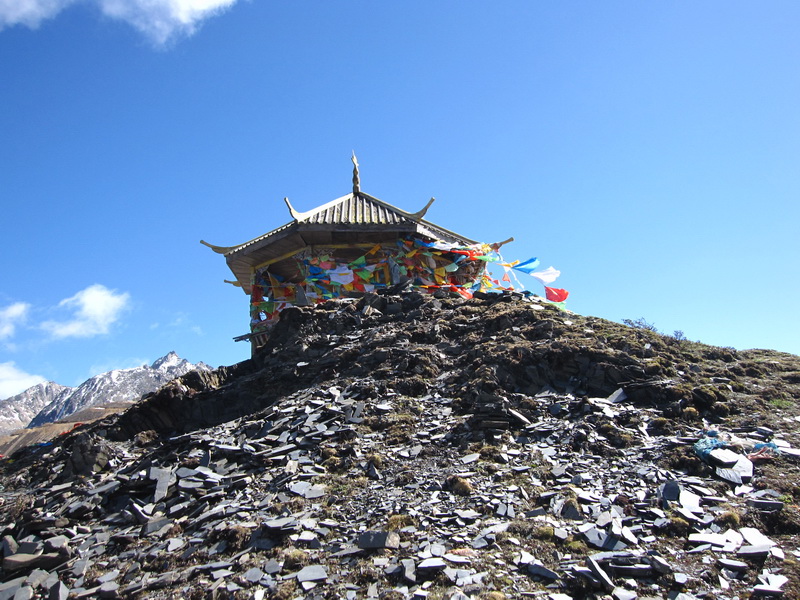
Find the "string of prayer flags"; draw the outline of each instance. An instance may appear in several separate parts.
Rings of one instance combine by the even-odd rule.
[[[480,244],[458,245],[439,240],[410,236],[359,248],[358,253],[352,252],[358,245],[323,248],[308,247],[298,252],[289,260],[263,267],[253,273],[251,299],[252,332],[261,331],[273,323],[285,307],[297,305],[311,305],[335,298],[367,292],[397,284],[408,283],[419,289],[448,291],[470,299],[474,292],[491,290],[496,292],[522,290],[526,287],[519,281],[517,272],[528,274],[545,286],[546,299],[559,305],[570,295],[566,290],[548,287],[561,273],[552,267],[536,271],[540,263],[538,257],[522,261],[505,262],[499,251],[499,245]],[[505,270],[499,281],[488,271],[489,263],[496,263]]]

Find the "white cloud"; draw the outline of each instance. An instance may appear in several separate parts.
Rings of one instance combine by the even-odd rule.
[[[0,0],[0,28],[7,26],[19,24],[25,25],[31,28],[36,28],[43,20],[54,17],[75,0]]]
[[[95,284],[60,302],[58,306],[73,311],[73,317],[63,321],[46,321],[40,326],[56,338],[79,337],[90,337],[102,334],[106,334],[128,306],[130,298],[129,293],[118,293],[99,284]]]
[[[238,0],[79,0],[85,4],[95,5],[106,17],[127,22],[145,35],[158,45],[162,45],[177,36],[193,34],[204,19],[216,15],[233,5]],[[43,20],[54,17],[77,0],[0,0],[0,29],[6,26],[22,24],[35,29]]]
[[[176,36],[193,34],[202,20],[221,12],[234,4],[237,0],[95,0],[105,16],[126,21],[159,45],[163,45]]]
[[[0,309],[0,340],[4,340],[13,336],[17,325],[25,320],[30,306],[28,303],[17,302],[3,309]]]
[[[24,372],[16,367],[14,362],[0,363],[0,399],[5,399],[15,395],[35,385],[46,381],[44,378]]]

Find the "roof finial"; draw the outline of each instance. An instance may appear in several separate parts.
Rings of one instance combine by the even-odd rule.
[[[359,165],[354,150],[352,153],[352,161],[354,165],[353,174],[353,194],[356,195],[360,193]]]

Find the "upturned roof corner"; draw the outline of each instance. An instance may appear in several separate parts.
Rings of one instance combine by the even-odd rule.
[[[224,255],[228,253],[232,250],[236,248],[235,246],[229,247],[217,246],[209,243],[204,240],[200,240],[200,243],[208,247],[216,253]]]
[[[289,201],[288,197],[284,197],[284,201],[289,209],[290,214],[295,221],[299,221],[303,218],[304,214],[296,210]]]
[[[419,211],[415,213],[409,214],[409,217],[414,220],[417,221],[421,220],[427,212],[427,211],[436,199],[432,196],[425,206]]]

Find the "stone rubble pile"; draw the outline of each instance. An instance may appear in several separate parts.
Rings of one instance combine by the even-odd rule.
[[[506,577],[521,596],[550,587],[559,599],[578,589],[609,592],[614,598],[658,597],[672,591],[674,597],[692,598],[685,590],[701,586],[721,598],[753,593],[778,596],[786,579],[779,572],[787,552],[798,553],[753,529],[728,522],[733,511],[780,511],[784,506],[767,490],[756,491],[746,484],[721,492],[720,480],[686,475],[653,466],[652,457],[675,445],[689,454],[693,440],[646,436],[615,459],[593,454],[576,454],[571,445],[575,436],[602,437],[568,409],[574,398],[549,394],[537,398],[549,412],[560,413],[525,424],[516,435],[505,432],[498,444],[463,453],[459,432],[469,419],[447,410],[452,401],[438,397],[418,398],[418,427],[405,440],[389,445],[377,434],[360,434],[356,426],[366,418],[397,414],[396,397],[372,405],[333,388],[300,394],[260,416],[169,439],[154,448],[100,440],[74,445],[82,463],[93,463],[91,476],[33,491],[33,507],[24,512],[3,539],[5,583],[0,586],[0,598],[47,596],[53,598],[125,597],[166,588],[201,588],[206,592],[248,590],[254,598],[275,592],[287,578],[299,584],[297,594],[335,591],[343,597],[376,597],[390,589],[409,597],[425,598],[432,584],[443,581],[466,596],[482,592],[491,581]],[[579,416],[636,409],[594,398],[578,409]],[[279,548],[301,550],[303,563],[292,565],[262,553]],[[545,557],[527,545],[530,539],[555,543]],[[359,586],[357,574],[367,568],[376,580]],[[676,519],[683,519],[685,533],[673,534]],[[70,462],[55,463],[54,478]],[[103,468],[95,462],[99,452],[107,456]]]
[[[478,393],[470,404],[449,394],[456,372],[441,370],[420,395],[401,393],[371,371],[360,378],[333,379],[292,392],[271,405],[237,419],[176,435],[143,431],[130,440],[113,441],[111,421],[80,429],[59,442],[30,451],[23,468],[5,470],[3,500],[2,576],[0,599],[134,598],[438,598],[647,599],[788,597],[798,588],[800,545],[784,522],[795,510],[778,491],[757,485],[762,464],[793,471],[799,452],[792,447],[792,435],[754,424],[731,429],[687,426],[677,433],[662,433],[662,409],[635,405],[621,388],[605,397],[580,396],[546,387],[534,395],[495,391]],[[351,343],[378,344],[376,330],[351,333]],[[706,439],[726,440],[703,452]],[[314,366],[295,362],[291,366],[300,371]]]

